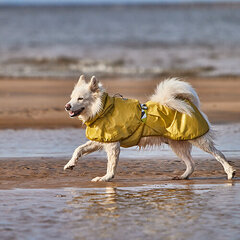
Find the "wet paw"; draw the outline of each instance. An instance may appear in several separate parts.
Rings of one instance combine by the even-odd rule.
[[[227,172],[227,177],[229,181],[230,179],[231,181],[232,177],[233,179],[236,173],[236,169],[232,168],[228,174]]]
[[[67,164],[64,166],[64,170],[71,169],[69,170],[74,170],[72,169],[76,166],[73,164]]]
[[[102,177],[96,177],[91,180],[93,182],[101,182],[99,181],[103,182],[107,182],[109,181],[114,177],[112,176],[108,176],[106,175]]]
[[[96,177],[91,180],[93,182],[95,182],[100,181],[101,177]]]

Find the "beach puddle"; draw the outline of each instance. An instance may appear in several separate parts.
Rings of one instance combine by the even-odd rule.
[[[1,214],[0,223],[0,231],[1,239],[96,239],[166,239],[177,240],[194,239],[198,240],[213,239],[238,239],[240,232],[239,228],[240,222],[240,183],[229,183],[223,184],[165,184],[130,188],[118,187],[94,188],[35,189],[0,190],[0,210]]]
[[[64,157],[69,158],[72,154],[75,148],[87,141],[84,129],[64,128],[66,129],[32,129],[14,130],[10,129],[4,130],[0,130],[0,158],[6,158],[31,157],[29,158],[38,157]],[[226,157],[238,157],[240,153],[239,143],[240,141],[240,124],[235,124],[215,125],[214,128],[217,132],[216,137],[216,143],[221,151],[223,151]],[[163,158],[176,159],[176,157],[168,146],[164,145],[163,147],[154,149],[139,151],[137,147],[133,147],[127,149],[121,148],[121,158],[136,158],[140,159],[148,157],[155,158]],[[193,148],[193,157],[205,157],[209,155],[200,150]],[[90,155],[96,157],[101,157],[105,156],[105,152],[96,152]]]

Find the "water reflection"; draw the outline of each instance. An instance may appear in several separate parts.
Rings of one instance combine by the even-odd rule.
[[[28,190],[24,189],[10,190],[0,190],[0,233],[1,239],[34,239],[55,239],[145,239],[164,239],[168,240],[195,239],[200,240],[211,239],[238,239],[240,232],[239,228],[240,220],[240,183],[229,182],[225,184],[188,184],[184,185],[170,184],[164,184],[152,186],[132,187],[119,187],[109,186],[105,188],[94,188],[78,189],[74,188],[58,189],[42,189]]]
[[[230,183],[220,186],[215,186],[214,192],[212,187],[187,185],[185,186],[168,186],[144,187],[135,189],[129,188],[121,188],[107,187],[105,191],[88,190],[84,192],[76,190],[71,191],[72,199],[67,203],[69,208],[74,209],[74,216],[78,216],[74,221],[76,225],[76,219],[79,224],[74,230],[74,236],[80,236],[84,237],[95,236],[99,236],[99,239],[139,239],[199,239],[208,239],[212,236],[215,239],[223,239],[229,235],[225,231],[231,229],[230,235],[236,236],[237,232],[237,224],[232,224],[232,219],[228,216],[240,217],[240,212],[235,216],[235,211],[232,206],[236,203],[236,208],[240,209],[240,206],[235,195],[228,196],[228,192],[232,192]],[[91,231],[83,232],[81,221],[85,223]],[[231,198],[231,207],[228,203]],[[217,227],[221,223],[222,228]],[[239,217],[236,221],[240,223]],[[239,193],[236,194],[240,197]]]

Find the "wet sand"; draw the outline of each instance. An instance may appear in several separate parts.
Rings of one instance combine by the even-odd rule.
[[[0,117],[0,128],[47,128],[72,127],[80,127],[81,125],[77,119],[70,119],[64,110],[64,105],[69,99],[70,94],[77,79],[37,78],[0,78],[0,100],[1,104]],[[196,78],[187,79],[198,92],[202,105],[202,109],[208,116],[211,122],[216,123],[239,122],[240,118],[240,77],[228,77],[200,78]],[[111,94],[119,93],[126,97],[136,98],[143,102],[147,100],[148,96],[152,94],[157,83],[164,79],[120,79],[116,78],[114,79],[100,79],[104,85],[107,91]]]
[[[25,188],[52,188],[75,187],[79,188],[100,187],[104,187],[108,186],[113,187],[121,187],[140,186],[144,184],[150,185],[155,184],[172,183],[176,184],[223,183],[239,181],[240,178],[228,181],[220,163],[210,158],[205,160],[201,159],[195,160],[196,166],[196,170],[195,171],[189,180],[172,180],[173,177],[180,175],[185,171],[185,165],[179,160],[171,160],[146,159],[142,160],[128,159],[120,159],[116,176],[111,182],[105,183],[93,183],[89,180],[97,176],[104,176],[106,169],[106,159],[91,157],[92,158],[82,159],[74,169],[65,171],[63,170],[63,166],[67,163],[68,159],[44,158],[30,158],[2,159],[0,162],[0,189]],[[238,174],[240,170],[240,161],[237,159],[231,159],[231,163],[236,169]]]

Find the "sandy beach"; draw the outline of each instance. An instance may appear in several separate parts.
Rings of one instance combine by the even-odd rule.
[[[215,160],[209,157],[208,159],[195,159],[196,167],[195,171],[189,180],[171,180],[175,176],[181,175],[185,170],[184,164],[179,160],[155,159],[120,159],[116,177],[110,182],[93,183],[89,180],[97,176],[105,175],[107,159],[91,157],[80,161],[74,170],[63,171],[63,167],[69,159],[43,158],[0,159],[0,189],[28,188],[32,189],[41,188],[64,188],[69,187],[84,188],[125,187],[160,184],[206,184],[235,183],[240,181],[240,177],[232,180],[227,180],[221,165]],[[230,162],[236,169],[238,173],[240,170],[240,163],[239,159],[231,159]]]
[[[70,119],[64,110],[64,106],[69,100],[70,94],[77,79],[69,78],[8,78],[0,78],[0,101],[2,106],[0,112],[0,129],[11,128],[48,128],[71,127],[81,127],[81,123],[76,119]],[[211,122],[215,123],[234,122],[239,122],[240,116],[240,77],[195,78],[186,78],[185,80],[191,83],[198,93],[202,104],[202,109],[208,116]],[[158,82],[164,78],[154,79],[121,79],[116,78],[100,79],[107,92],[112,95],[119,93],[128,98],[136,98],[143,102],[147,101],[149,96],[152,94]]]

